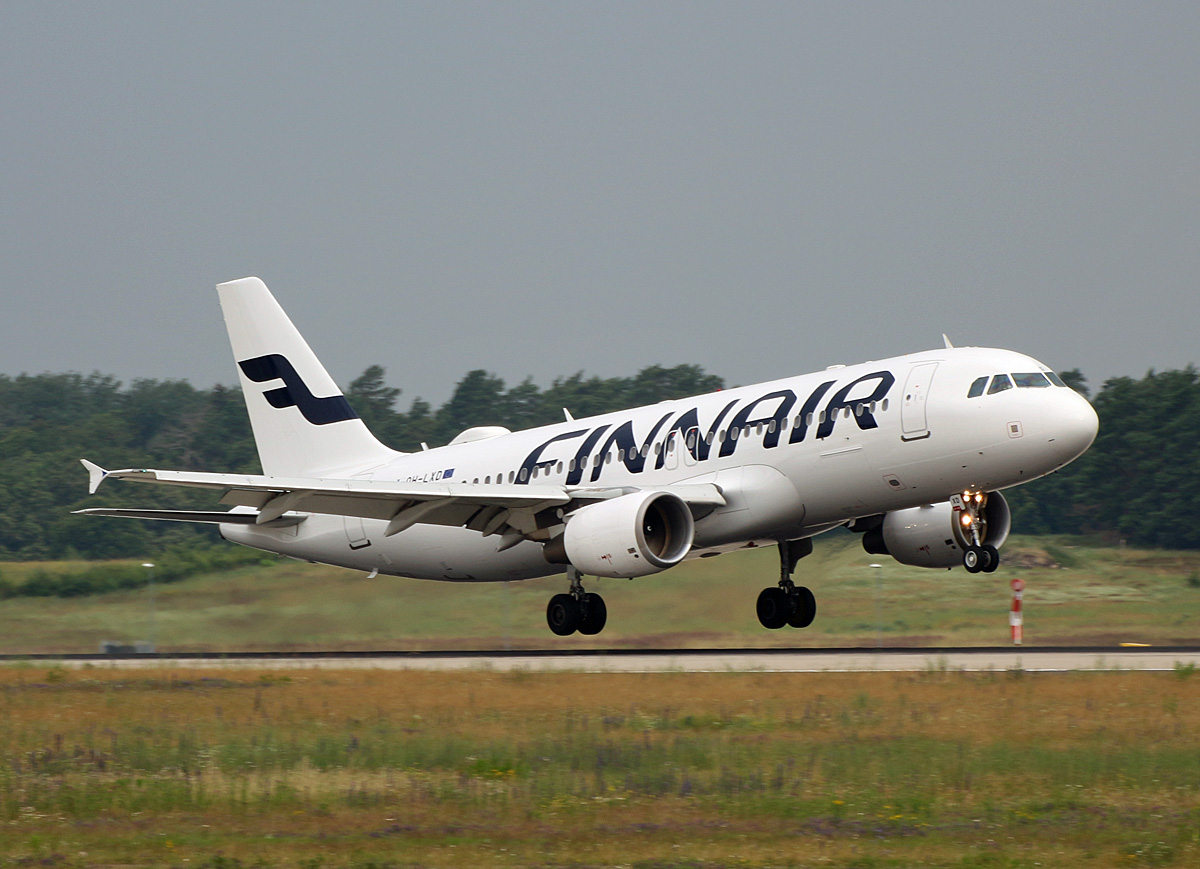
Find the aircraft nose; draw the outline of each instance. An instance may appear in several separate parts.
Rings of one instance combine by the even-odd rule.
[[[1054,403],[1045,417],[1046,435],[1063,463],[1069,462],[1081,455],[1091,446],[1097,436],[1099,421],[1095,410],[1084,397],[1073,391],[1056,389]]]

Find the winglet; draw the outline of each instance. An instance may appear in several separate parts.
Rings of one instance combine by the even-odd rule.
[[[109,472],[95,463],[85,459],[80,459],[81,463],[87,470],[89,474],[89,494],[95,494],[101,482],[105,479]]]
[[[954,346],[951,342],[947,335],[944,332],[942,335],[944,341],[945,349],[954,349]]]

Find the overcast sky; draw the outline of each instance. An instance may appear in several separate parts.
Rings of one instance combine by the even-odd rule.
[[[1200,362],[1200,2],[877,3],[55,3],[4,1],[0,13],[0,373],[97,370],[122,378],[185,378],[200,386],[237,382],[213,284],[251,274],[264,278],[341,385],[378,362],[391,384],[440,404],[467,370],[483,367],[514,383],[576,372],[626,376],[649,364],[696,363],[736,385],[938,346],[945,331],[955,343],[1016,348],[1060,369],[1080,367],[1092,381]]]

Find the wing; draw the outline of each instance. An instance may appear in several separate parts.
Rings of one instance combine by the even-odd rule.
[[[227,521],[248,524],[295,524],[307,512],[387,520],[386,536],[392,536],[417,523],[463,526],[490,536],[510,526],[526,535],[562,521],[556,508],[568,508],[629,493],[635,489],[570,487],[544,484],[515,485],[507,484],[481,485],[462,483],[406,483],[353,479],[293,478],[144,469],[106,470],[87,460],[81,460],[89,473],[89,492],[93,494],[104,480],[113,479],[222,491],[220,503],[230,506],[257,509],[257,513],[198,513],[191,511],[118,510],[107,507],[76,512],[98,515],[208,522]],[[718,487],[712,484],[686,484],[654,488],[675,493],[697,511],[726,503]]]

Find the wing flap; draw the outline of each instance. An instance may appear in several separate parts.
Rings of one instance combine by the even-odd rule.
[[[237,513],[218,511],[199,511],[148,509],[105,508],[89,508],[73,511],[74,515],[89,515],[110,517],[220,524],[242,524],[246,525],[261,524],[271,527],[288,527],[298,525],[308,517],[301,514],[286,514],[264,523],[257,523],[258,515],[254,513]]]
[[[674,494],[690,506],[724,506],[726,502],[722,489],[714,483],[681,483],[656,486],[595,488],[575,487],[568,490],[574,499],[586,501],[605,500],[640,491],[660,491]]]

